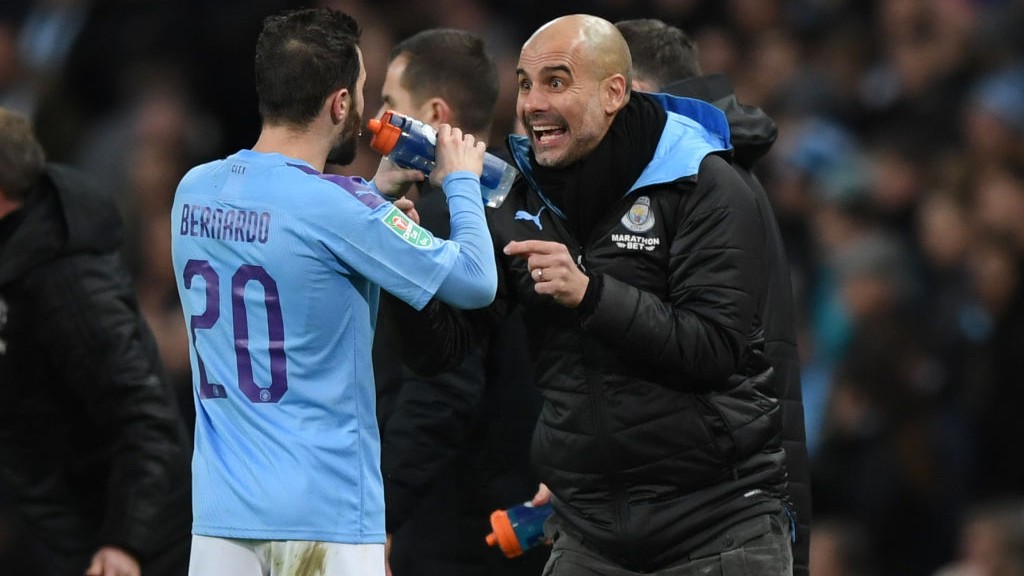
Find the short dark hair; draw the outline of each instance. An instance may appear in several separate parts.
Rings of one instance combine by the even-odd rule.
[[[683,80],[701,75],[697,45],[683,30],[656,19],[632,19],[619,21],[615,24],[626,41],[631,54],[634,78],[656,85],[660,89],[675,81]]]
[[[256,46],[255,67],[256,88],[259,99],[259,112],[264,122],[285,123],[301,126],[307,124],[316,117],[328,95],[342,88],[353,90],[360,73],[358,42],[361,31],[355,19],[342,12],[324,8],[287,11],[265,18]]]
[[[480,134],[489,130],[498,96],[498,74],[494,60],[488,52],[482,39],[467,31],[441,28],[422,31],[402,41],[393,48],[389,58],[389,62],[403,54],[409,59],[400,82],[418,103],[435,96],[443,98],[452,107],[460,128],[467,132]]]
[[[7,199],[16,202],[23,202],[28,196],[35,181],[43,171],[45,166],[45,156],[42,146],[36,137],[30,120],[25,116],[4,107],[0,107],[0,190]]]

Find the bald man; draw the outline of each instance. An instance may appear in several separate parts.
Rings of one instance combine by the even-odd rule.
[[[439,370],[464,355],[487,322],[517,307],[522,310],[531,347],[532,369],[545,399],[533,439],[532,460],[544,484],[533,502],[551,501],[555,511],[545,528],[554,543],[545,575],[722,574],[782,575],[792,573],[791,533],[779,403],[764,350],[764,331],[757,307],[769,290],[764,240],[771,231],[750,190],[730,164],[732,154],[726,117],[716,107],[694,100],[631,91],[631,57],[623,37],[610,22],[583,14],[555,19],[535,32],[523,46],[518,65],[517,113],[527,135],[509,137],[509,148],[522,174],[503,205],[487,213],[499,264],[499,295],[485,314],[464,315],[434,302],[405,327],[408,348],[418,346],[420,371]]]

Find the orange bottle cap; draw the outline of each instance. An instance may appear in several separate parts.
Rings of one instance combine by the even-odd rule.
[[[506,557],[513,558],[523,554],[520,544],[505,510],[495,510],[490,517],[490,522],[493,530],[494,531],[486,536],[486,541],[489,546],[493,546],[498,545]]]
[[[401,129],[395,126],[390,123],[393,111],[388,110],[378,119],[370,119],[367,124],[369,130],[373,135],[370,142],[370,147],[374,150],[383,155],[388,155],[397,143],[401,134]]]

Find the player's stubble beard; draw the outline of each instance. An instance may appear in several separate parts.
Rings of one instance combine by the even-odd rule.
[[[328,154],[327,159],[328,163],[340,165],[350,165],[355,159],[357,151],[358,138],[361,134],[361,115],[354,112],[347,115],[345,121],[343,129],[338,139]]]

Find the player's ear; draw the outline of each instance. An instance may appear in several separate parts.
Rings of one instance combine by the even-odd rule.
[[[350,92],[347,88],[341,88],[331,94],[328,100],[328,104],[330,111],[331,118],[334,123],[339,123],[343,122],[346,116],[351,113],[352,107],[352,100]]]

